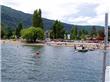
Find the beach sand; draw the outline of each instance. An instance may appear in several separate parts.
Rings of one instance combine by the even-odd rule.
[[[23,42],[19,40],[14,40],[10,39],[12,40],[0,40],[0,43],[3,44],[8,44],[21,45],[41,45],[42,46],[46,44],[42,43],[29,43]]]
[[[33,46],[37,45],[36,46],[38,45],[42,46],[46,45],[55,46],[62,46],[71,47],[83,45],[87,48],[91,48],[89,49],[93,48],[98,49],[104,49],[104,44],[102,43],[94,43],[80,42],[54,42],[40,43],[29,43],[23,42],[19,40],[11,40],[13,39],[9,40],[8,39],[6,40],[0,40],[0,43],[3,44],[9,44],[22,45],[35,45]],[[109,44],[107,49],[110,49],[110,44]]]

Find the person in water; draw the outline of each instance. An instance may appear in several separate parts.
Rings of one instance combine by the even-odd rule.
[[[76,50],[76,45],[74,45],[74,49]]]
[[[40,51],[37,51],[36,54],[40,54]]]
[[[84,45],[83,47],[82,45],[82,49],[85,49]]]

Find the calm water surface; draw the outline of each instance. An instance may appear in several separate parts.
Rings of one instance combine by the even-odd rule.
[[[102,71],[103,51],[99,50],[95,51],[92,51],[85,53],[74,52],[73,48],[65,47],[61,47],[43,46],[25,46],[9,44],[2,44],[2,82],[101,82],[102,72]],[[110,65],[110,53],[108,50],[107,57],[107,65]],[[38,55],[35,55],[35,52],[38,50],[42,52]]]

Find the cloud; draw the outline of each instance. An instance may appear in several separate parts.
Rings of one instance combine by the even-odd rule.
[[[34,11],[34,10],[39,8],[42,9],[42,16],[45,18],[52,19],[56,20],[57,19],[62,21],[63,22],[74,24],[87,25],[104,25],[104,16],[105,12],[108,12],[110,15],[110,9],[109,0],[2,0],[2,5],[5,5],[11,7],[15,9],[20,10],[26,13],[31,13],[31,15]],[[109,20],[109,24],[110,26],[110,22]],[[110,19],[110,16],[109,17]]]
[[[76,14],[79,16],[86,16],[95,17],[96,15],[96,10],[95,10],[98,5],[99,4],[95,4],[86,3],[82,4],[80,6],[79,5],[77,9],[80,11]]]

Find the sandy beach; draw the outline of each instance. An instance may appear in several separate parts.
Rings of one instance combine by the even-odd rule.
[[[62,46],[71,47],[83,45],[87,48],[89,49],[93,48],[98,49],[104,49],[104,44],[102,43],[94,43],[80,42],[52,42],[54,41],[43,43],[29,43],[23,42],[19,40],[0,40],[1,45],[2,44],[6,43],[5,44],[9,43],[7,44],[21,45],[32,45],[37,46],[37,45],[41,46],[45,45],[56,46]],[[110,43],[107,48],[108,49],[110,49]]]
[[[94,43],[80,42],[49,42],[46,44],[54,46],[62,46],[71,47],[78,46],[82,45],[88,49],[94,49],[92,48],[99,49],[104,49],[104,44],[102,43]],[[110,43],[107,48],[108,49],[110,49]]]
[[[46,44],[42,43],[29,43],[23,42],[19,40],[0,40],[0,43],[3,44],[8,44],[21,45],[41,45],[42,46]]]

